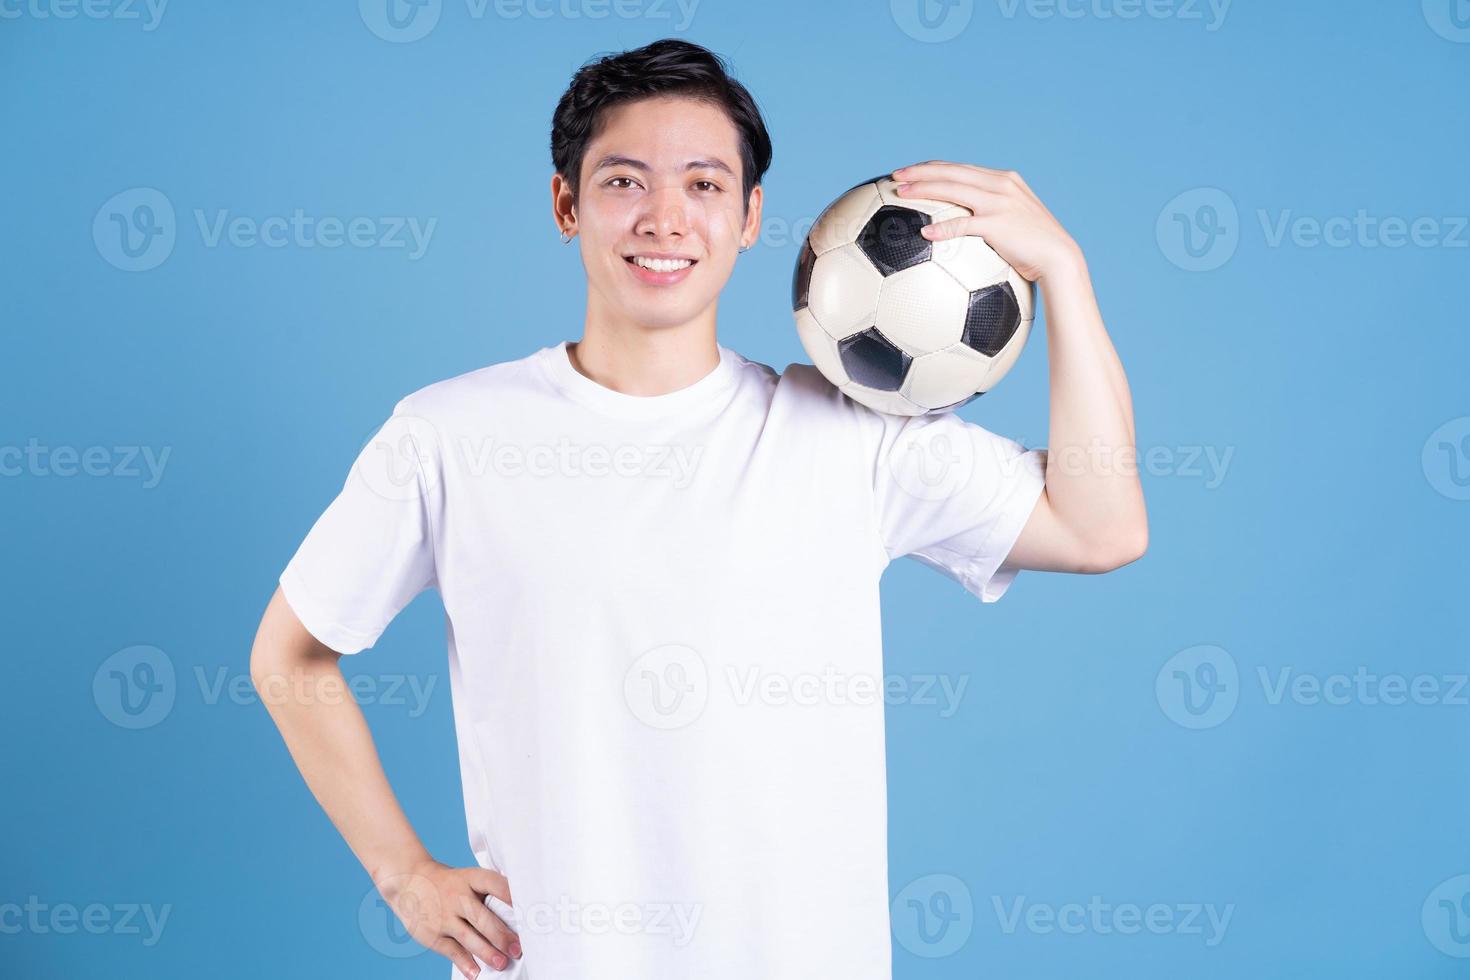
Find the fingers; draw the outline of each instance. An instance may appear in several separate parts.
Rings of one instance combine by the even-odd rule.
[[[938,241],[966,235],[976,235],[983,237],[975,225],[975,219],[969,216],[964,216],[924,225],[919,231],[922,236],[932,241]]]
[[[946,180],[974,185],[1000,194],[1019,193],[1039,204],[1039,200],[1022,178],[1018,172],[943,161],[928,161],[900,168],[891,173],[894,178],[901,181],[936,180]]]
[[[915,198],[956,203],[964,206],[977,215],[995,213],[1005,201],[999,193],[990,191],[968,184],[944,180],[916,180],[900,186],[896,191],[899,198]]]
[[[998,188],[1010,187],[1027,188],[1019,172],[944,161],[927,161],[905,167],[893,172],[897,179],[927,178],[931,177],[974,181]]]
[[[470,926],[500,950],[513,957],[518,958],[523,954],[518,936],[505,922],[481,901],[470,901],[463,911],[463,916]]]
[[[968,182],[998,191],[1012,185],[1020,177],[1012,172],[991,169],[968,164],[953,163],[944,161],[928,161],[900,168],[892,172],[895,179],[902,181],[922,179],[935,179]]]
[[[451,960],[462,975],[473,980],[480,974],[480,968],[468,951],[462,946],[451,938],[445,937],[436,942],[431,948],[436,952]]]
[[[505,876],[496,871],[479,867],[465,869],[471,886],[475,891],[482,895],[493,895],[509,905],[513,905],[511,898],[508,881]]]
[[[427,947],[450,959],[464,976],[473,980],[483,969],[477,959],[498,971],[506,969],[522,952],[518,936],[486,906],[486,896],[506,896],[502,900],[509,904],[509,884],[501,873],[479,867],[459,869],[437,866],[423,875],[412,876],[413,890],[386,882],[385,898],[392,894],[390,904],[413,936]]]
[[[449,932],[449,938],[497,970],[502,970],[510,964],[509,956],[493,944],[465,919],[456,919]]]

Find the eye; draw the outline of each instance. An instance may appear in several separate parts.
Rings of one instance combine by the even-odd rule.
[[[701,184],[708,185],[713,190],[718,192],[723,190],[718,185],[708,180],[700,180],[696,181],[696,185]]]
[[[611,186],[617,181],[629,181],[630,183],[635,183],[632,178],[624,176],[621,176],[612,178],[605,182],[605,186]],[[625,189],[620,187],[616,189]]]

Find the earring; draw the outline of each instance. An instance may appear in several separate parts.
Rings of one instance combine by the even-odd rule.
[[[739,247],[738,252],[743,253],[749,249],[750,245],[743,245]]]
[[[566,244],[570,242],[571,238],[564,229],[560,234],[560,240],[562,244]]]

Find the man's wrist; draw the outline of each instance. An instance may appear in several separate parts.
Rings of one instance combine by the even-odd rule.
[[[1074,245],[1036,280],[1045,305],[1051,308],[1063,307],[1079,299],[1087,299],[1091,294],[1092,286],[1088,267],[1081,249]]]
[[[1055,285],[1073,285],[1087,282],[1089,275],[1086,260],[1080,247],[1069,239],[1065,245],[1037,278],[1037,285],[1042,288]]]
[[[406,874],[426,862],[432,862],[433,858],[421,844],[415,843],[376,855],[363,862],[373,882],[380,885],[385,881],[399,875]]]

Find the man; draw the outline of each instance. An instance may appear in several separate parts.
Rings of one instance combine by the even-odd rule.
[[[1134,450],[1129,386],[1101,322],[1080,250],[1016,174],[935,161],[894,172],[912,196],[964,203],[975,217],[934,226],[934,235],[981,234],[1040,290],[1048,313],[1051,397],[1049,457],[948,414],[905,418],[876,413],[848,399],[805,364],[778,373],[717,343],[716,304],[738,256],[758,236],[770,142],[756,104],[713,54],[691,43],[668,39],[583,66],[553,115],[551,203],[564,241],[579,240],[588,294],[583,337],[433,384],[404,397],[284,570],[251,654],[258,687],[285,672],[340,686],[339,657],[371,646],[398,611],[425,588],[438,587],[446,609],[453,700],[474,869],[436,863],[408,824],[384,776],[360,710],[351,700],[270,701],[272,715],[310,788],[414,938],[452,960],[456,979],[489,967],[543,980],[887,979],[890,975],[886,817],[878,578],[891,559],[909,554],[994,602],[1022,568],[1098,573],[1137,559],[1147,546],[1144,504],[1134,468],[1081,465],[1083,453],[1114,460]],[[965,477],[941,493],[905,477],[906,453],[942,440]]]

